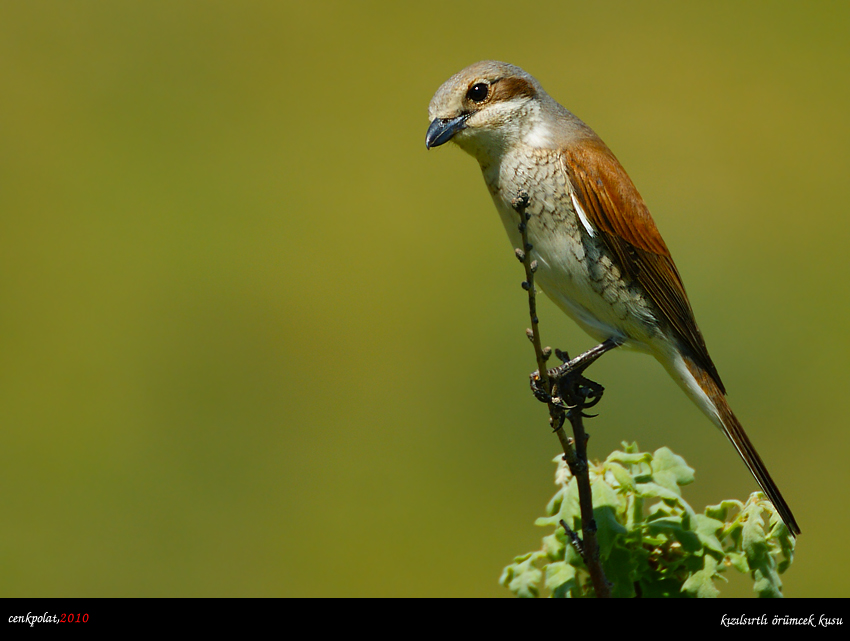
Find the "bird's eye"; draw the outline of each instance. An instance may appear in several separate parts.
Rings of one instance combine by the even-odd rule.
[[[484,101],[488,97],[489,91],[488,85],[484,83],[476,83],[467,91],[467,97],[474,102],[479,103]]]

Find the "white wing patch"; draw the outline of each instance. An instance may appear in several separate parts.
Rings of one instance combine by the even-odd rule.
[[[585,212],[578,201],[573,190],[570,194],[574,208],[582,224],[590,236],[594,237],[596,233],[589,220]]]

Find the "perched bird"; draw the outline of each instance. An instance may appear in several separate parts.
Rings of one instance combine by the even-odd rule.
[[[520,247],[519,218],[511,203],[522,191],[528,195],[528,236],[533,258],[538,262],[536,277],[541,289],[591,336],[611,347],[622,345],[652,354],[693,401],[731,441],[793,535],[801,532],[788,506],[725,398],[726,390],[709,355],[677,269],[643,199],[613,153],[591,128],[548,95],[535,78],[516,66],[496,61],[482,61],[467,67],[447,80],[436,92],[430,104],[426,147],[431,148],[452,141],[478,160],[488,188],[514,247]]]

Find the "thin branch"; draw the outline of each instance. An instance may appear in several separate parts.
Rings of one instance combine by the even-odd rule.
[[[526,332],[534,348],[538,369],[531,377],[532,390],[538,399],[547,403],[550,417],[550,425],[558,437],[564,451],[564,458],[578,485],[582,525],[582,538],[579,542],[577,535],[562,521],[563,526],[573,546],[582,558],[587,568],[597,597],[610,597],[610,587],[601,565],[592,502],[586,451],[587,436],[583,427],[584,409],[598,402],[604,388],[582,377],[581,372],[606,351],[617,345],[609,341],[571,360],[559,351],[564,364],[550,370],[546,370],[546,362],[551,354],[551,348],[543,348],[540,337],[534,280],[538,262],[529,257],[533,248],[528,239],[527,226],[531,216],[527,211],[529,196],[521,190],[511,204],[519,215],[519,228],[523,246],[514,251],[525,269],[526,280],[521,285],[527,291],[531,326]],[[566,418],[573,428],[574,440],[567,436],[563,427]]]

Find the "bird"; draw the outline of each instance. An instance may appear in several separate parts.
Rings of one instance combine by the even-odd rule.
[[[514,248],[522,245],[515,205],[518,194],[527,195],[526,231],[537,270],[535,278],[543,293],[599,343],[598,353],[620,346],[653,355],[685,393],[729,439],[793,536],[801,531],[789,507],[727,401],[725,387],[708,352],[679,273],[641,195],[612,151],[589,126],[551,97],[534,77],[515,65],[487,59],[464,68],[441,85],[430,102],[426,149],[452,142],[478,161],[487,187]]]

